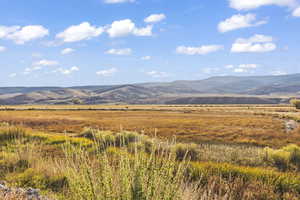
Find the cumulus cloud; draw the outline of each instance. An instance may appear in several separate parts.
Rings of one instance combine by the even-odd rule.
[[[145,22],[148,23],[156,23],[161,21],[165,19],[166,19],[166,15],[164,14],[153,14],[144,19]]]
[[[107,32],[111,38],[117,37],[121,37],[130,35],[143,36],[151,36],[152,34],[152,28],[154,28],[150,25],[146,26],[148,27],[141,28],[137,28],[135,24],[129,19],[123,19],[125,20],[115,21],[108,27]]]
[[[119,69],[113,68],[109,68],[111,69],[101,70],[96,72],[97,75],[102,76],[111,76],[119,71],[117,70]]]
[[[195,55],[204,55],[221,50],[224,48],[222,45],[206,45],[198,47],[193,47],[181,46],[177,47],[176,51],[178,54]]]
[[[2,52],[6,51],[6,47],[2,46],[0,46],[0,52]]]
[[[63,55],[69,54],[75,51],[74,49],[70,48],[66,48],[62,50],[61,53]]]
[[[25,68],[24,74],[28,74],[34,71],[42,70],[45,67],[49,67],[58,66],[59,64],[59,62],[52,60],[48,60],[44,59],[33,63],[32,64],[30,67]]]
[[[58,72],[64,75],[68,75],[72,74],[72,73],[80,70],[79,67],[75,66],[74,66],[69,69],[59,68],[53,72],[57,73]]]
[[[107,51],[106,50],[106,54],[117,55],[131,55],[132,53],[132,49],[128,48],[124,48],[126,49],[111,49]]]
[[[273,43],[273,39],[271,36],[259,35],[257,34],[247,39],[241,38],[237,39],[233,45],[232,44],[231,52],[237,53],[248,52],[257,53],[261,53],[273,51],[278,47],[275,46],[277,45]]]
[[[300,7],[296,8],[293,12],[293,16],[298,17],[300,17]]]
[[[88,22],[84,22],[78,25],[74,25],[69,27],[62,32],[56,35],[56,37],[64,42],[76,42],[84,40],[88,40],[92,38],[100,36],[102,33],[106,32],[111,38],[120,37],[131,35],[140,36],[152,36],[153,25],[149,25],[140,28],[136,27],[135,23],[133,22],[129,19],[125,19],[123,20],[115,21],[111,24],[106,26],[101,27],[93,26]]]
[[[295,0],[229,0],[230,6],[232,8],[239,10],[249,10],[258,8],[264,6],[268,6],[272,5],[290,7],[294,7],[297,3],[297,1]]]
[[[153,78],[165,78],[170,76],[168,73],[164,72],[156,71],[155,70],[151,71],[145,73]]]
[[[104,3],[111,4],[126,3],[132,3],[136,1],[134,0],[104,0]]]
[[[143,28],[135,28],[133,32],[134,35],[139,36],[152,36],[152,32],[153,26],[151,25],[149,25]]]
[[[49,35],[49,30],[40,25],[30,25],[28,26],[23,26],[25,27],[18,26],[14,26],[8,27],[4,26],[0,26],[0,38],[2,39],[6,39],[14,41],[17,44],[23,44],[32,40],[33,40],[45,37],[45,36]]]
[[[265,20],[257,21],[256,16],[257,15],[253,14],[249,13],[250,14],[242,15],[240,14],[234,15],[230,18],[226,19],[226,20],[219,23],[218,28],[219,32],[223,32],[222,33],[234,30],[243,28],[259,26],[260,25],[265,24],[268,22]]]
[[[6,26],[0,26],[0,37],[1,39],[5,38],[10,34],[15,32],[20,29],[20,26],[8,26],[10,27]]]
[[[65,42],[76,42],[84,40],[88,40],[94,37],[96,37],[100,35],[104,32],[104,28],[103,27],[99,27],[93,26],[88,22],[83,22],[82,24],[76,25],[71,26],[62,32],[56,35],[56,38],[64,40],[62,41]]]

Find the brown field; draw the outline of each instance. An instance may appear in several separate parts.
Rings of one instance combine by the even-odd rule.
[[[250,105],[238,106],[212,106],[208,105],[198,106],[162,106],[148,105],[146,106],[107,105],[103,106],[33,106],[1,107],[0,116],[0,122],[7,122],[15,125],[19,125],[37,130],[41,130],[49,132],[62,133],[66,131],[70,133],[79,133],[86,127],[91,127],[106,130],[119,131],[120,129],[139,132],[149,135],[155,135],[168,138],[175,137],[180,141],[200,143],[219,143],[250,144],[266,146],[282,146],[291,143],[300,144],[300,137],[299,130],[292,131],[287,133],[285,127],[286,119],[298,119],[300,112],[293,108],[287,105],[277,106]]]

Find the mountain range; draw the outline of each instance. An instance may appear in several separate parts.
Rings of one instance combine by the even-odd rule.
[[[5,105],[28,104],[105,104],[109,103],[120,104],[272,104],[287,103],[290,98],[300,96],[300,74],[289,74],[291,75],[267,76],[221,76],[200,80],[182,81],[132,84],[116,85],[90,86],[62,87],[0,87],[0,104]]]

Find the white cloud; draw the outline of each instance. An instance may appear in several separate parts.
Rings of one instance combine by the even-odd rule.
[[[229,69],[233,69],[233,72],[238,73],[245,73],[255,69],[259,67],[259,65],[255,64],[241,64],[236,67],[236,68],[232,65],[231,64],[232,68]]]
[[[272,5],[290,7],[294,7],[297,3],[297,1],[295,0],[229,0],[230,6],[232,8],[239,10],[249,10],[258,8],[264,6],[268,6]]]
[[[148,23],[156,23],[161,21],[165,19],[166,19],[166,15],[164,14],[153,14],[144,19],[145,22]]]
[[[218,28],[219,32],[223,32],[222,33],[234,30],[243,28],[259,26],[260,25],[265,24],[268,22],[265,20],[257,21],[256,19],[256,15],[254,14],[248,13],[250,14],[242,15],[240,14],[234,15],[230,18],[226,19],[226,20],[219,23]]]
[[[130,55],[132,54],[132,50],[130,48],[127,48],[123,49],[111,49],[105,52],[108,54],[115,55]]]
[[[59,62],[52,60],[42,60],[38,61],[32,64],[35,66],[55,66],[59,65]]]
[[[298,17],[300,17],[300,7],[296,8],[293,12],[293,16]]]
[[[283,75],[287,75],[287,72],[286,72],[279,70],[275,70],[277,71],[273,71],[271,74],[276,76]]]
[[[19,27],[21,26],[9,26],[11,27],[4,26],[0,26],[0,38],[3,39],[1,38],[6,38],[9,34],[13,33],[21,28]]]
[[[111,4],[126,3],[132,3],[136,1],[134,0],[104,0],[104,3]]]
[[[255,35],[247,39],[241,38],[237,39],[233,45],[232,44],[231,52],[239,53],[246,52],[260,53],[274,51],[277,47],[276,48],[276,44],[273,43],[273,39],[271,36],[259,35]]]
[[[0,26],[0,38],[5,39],[11,40],[15,42],[17,44],[23,44],[32,40],[33,40],[45,37],[45,36],[49,35],[49,30],[40,25],[29,25],[31,26],[26,26],[22,27],[18,26],[14,26],[8,27],[4,26]]]
[[[153,78],[165,78],[171,76],[167,73],[165,72],[155,71],[155,70],[145,73]]]
[[[135,28],[135,24],[129,19],[124,19],[126,20],[115,21],[112,23],[110,27],[107,31],[110,37],[120,37],[125,36],[131,34],[134,30]]]
[[[235,70],[234,68],[234,72],[239,73],[243,73],[247,72],[247,69],[240,68],[236,68]]]
[[[124,19],[126,20],[115,21],[108,27],[107,32],[108,33],[110,37],[114,38],[115,37],[121,37],[129,35],[144,36],[151,36],[152,34],[152,26],[148,26],[143,28],[137,28],[133,22],[129,19]]]
[[[6,47],[2,46],[0,46],[0,52],[2,52],[6,51]]]
[[[153,26],[151,25],[149,25],[143,28],[135,28],[133,32],[134,35],[139,36],[152,36],[152,32]]]
[[[28,74],[34,71],[42,70],[45,67],[51,67],[58,66],[59,64],[59,62],[53,60],[49,60],[43,59],[45,60],[42,60],[32,63],[33,64],[29,67],[25,68],[24,73],[24,74]]]
[[[74,66],[69,69],[59,68],[53,72],[58,72],[65,75],[69,75],[74,72],[77,71],[81,70],[78,68],[80,67]]]
[[[204,46],[196,47],[191,47],[181,46],[177,47],[176,51],[178,54],[195,55],[204,55],[221,50],[224,48],[222,45],[208,45]]]
[[[256,64],[241,64],[240,63],[239,68],[246,69],[255,69],[259,66]]]
[[[62,50],[61,53],[63,55],[69,54],[75,51],[74,49],[70,48],[66,48]]]
[[[140,58],[142,59],[140,60],[151,60],[152,57],[150,56],[145,56]]]
[[[111,76],[117,72],[119,71],[115,68],[111,68],[106,70],[101,70],[95,73],[98,75],[101,76]]]
[[[83,40],[88,40],[94,37],[96,37],[100,35],[104,32],[104,28],[103,27],[99,27],[93,26],[88,22],[83,22],[82,24],[76,25],[71,26],[62,32],[56,35],[57,38],[61,39],[65,42],[75,42]]]

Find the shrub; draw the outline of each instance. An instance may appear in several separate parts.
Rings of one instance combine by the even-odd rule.
[[[18,187],[31,187],[46,190],[58,191],[62,191],[67,184],[67,179],[64,177],[51,177],[39,172],[31,168],[28,169],[21,173],[16,173],[8,174],[6,177],[7,181]]]
[[[300,171],[300,147],[296,145],[289,145],[281,149],[276,150],[268,148],[265,149],[266,153],[266,160],[271,162],[274,166],[280,170],[284,171],[289,170],[295,170]]]
[[[300,147],[296,145],[288,145],[288,146],[283,148],[283,150],[289,152],[290,154],[289,160],[292,165],[294,165],[295,168],[299,171],[300,171]]]
[[[274,187],[274,189],[277,193],[282,194],[288,192],[292,192],[296,191],[300,195],[300,178],[298,175],[279,172],[272,170],[267,169],[250,167],[246,167],[228,164],[216,163],[192,163],[189,169],[189,172],[191,175],[192,180],[203,180],[207,179],[212,176],[219,176],[224,179],[229,181],[231,180],[240,179],[244,181],[256,181],[264,183]]]
[[[289,102],[298,109],[300,109],[300,99],[293,99]]]

